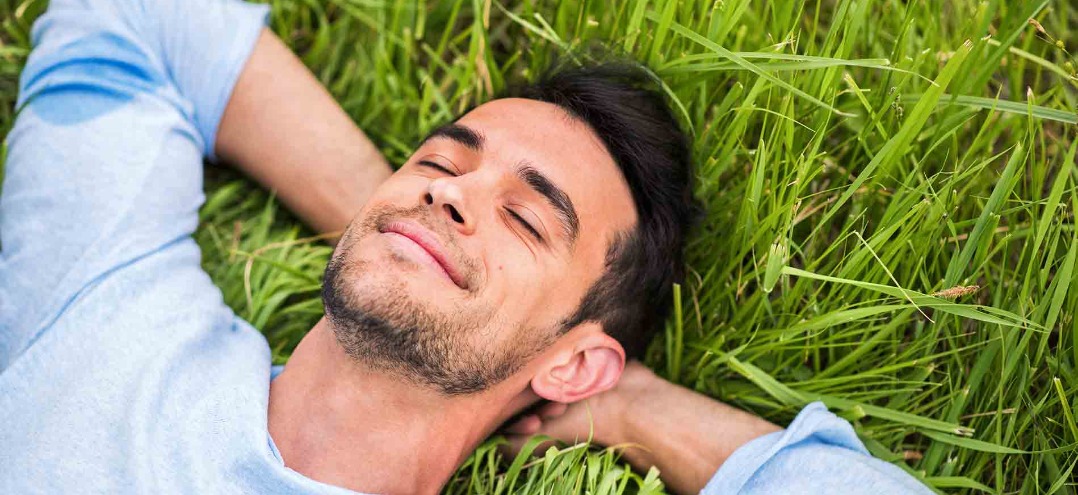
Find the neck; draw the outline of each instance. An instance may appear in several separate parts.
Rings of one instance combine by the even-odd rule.
[[[446,397],[429,388],[420,387],[397,376],[358,364],[338,346],[329,322],[323,318],[300,343],[285,369],[271,384],[268,417],[269,431],[288,468],[318,481],[366,493],[436,493],[478,444],[499,425],[528,402],[527,383],[519,386],[520,390],[506,391],[501,387],[463,397]]]

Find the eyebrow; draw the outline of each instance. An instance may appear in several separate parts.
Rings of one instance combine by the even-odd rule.
[[[579,220],[572,202],[566,193],[526,161],[522,161],[516,170],[517,176],[533,190],[545,197],[547,201],[554,209],[564,234],[569,240],[570,244],[574,244],[579,232]]]
[[[485,139],[483,135],[474,129],[455,123],[451,123],[439,127],[432,131],[420,144],[421,145],[432,139],[439,138],[443,138],[451,140],[460,144],[476,152],[482,152],[484,147]]]

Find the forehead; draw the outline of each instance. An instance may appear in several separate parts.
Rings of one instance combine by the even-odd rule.
[[[492,101],[481,105],[459,119],[457,123],[476,131],[483,136],[483,163],[512,168],[524,161],[547,177],[570,198],[579,216],[581,242],[588,238],[605,240],[614,232],[630,229],[636,223],[636,214],[630,190],[621,172],[597,135],[584,123],[570,116],[567,112],[553,104],[527,99],[507,98]]]

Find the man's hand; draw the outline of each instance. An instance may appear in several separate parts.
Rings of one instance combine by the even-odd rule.
[[[638,362],[630,362],[626,366],[618,385],[606,392],[574,404],[550,403],[523,417],[503,430],[511,444],[502,452],[514,456],[532,435],[541,434],[569,444],[591,440],[596,444],[621,447],[622,456],[636,469],[643,473],[653,466],[658,467],[665,483],[677,493],[698,493],[724,461],[740,446],[762,435],[781,430],[776,425],[685,388],[666,381]],[[545,445],[535,451],[544,451]]]
[[[625,411],[636,397],[640,396],[645,387],[662,380],[640,362],[632,361],[627,363],[618,384],[612,389],[583,401],[571,404],[552,402],[545,403],[532,413],[525,415],[503,430],[510,443],[503,450],[503,454],[511,457],[516,455],[527,441],[534,435],[544,435],[568,444],[573,444],[587,441],[606,446],[620,446],[628,441],[624,432],[625,428],[620,423]],[[540,452],[548,448],[546,444],[535,451]]]

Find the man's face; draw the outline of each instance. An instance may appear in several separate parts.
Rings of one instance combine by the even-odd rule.
[[[328,317],[343,348],[360,362],[390,370],[449,394],[481,391],[515,373],[523,364],[557,338],[561,322],[576,308],[589,287],[603,273],[606,251],[616,233],[634,228],[636,216],[629,187],[595,133],[554,105],[527,99],[502,99],[483,104],[451,125],[434,132],[392,177],[382,184],[346,230],[328,266],[323,294]]]

